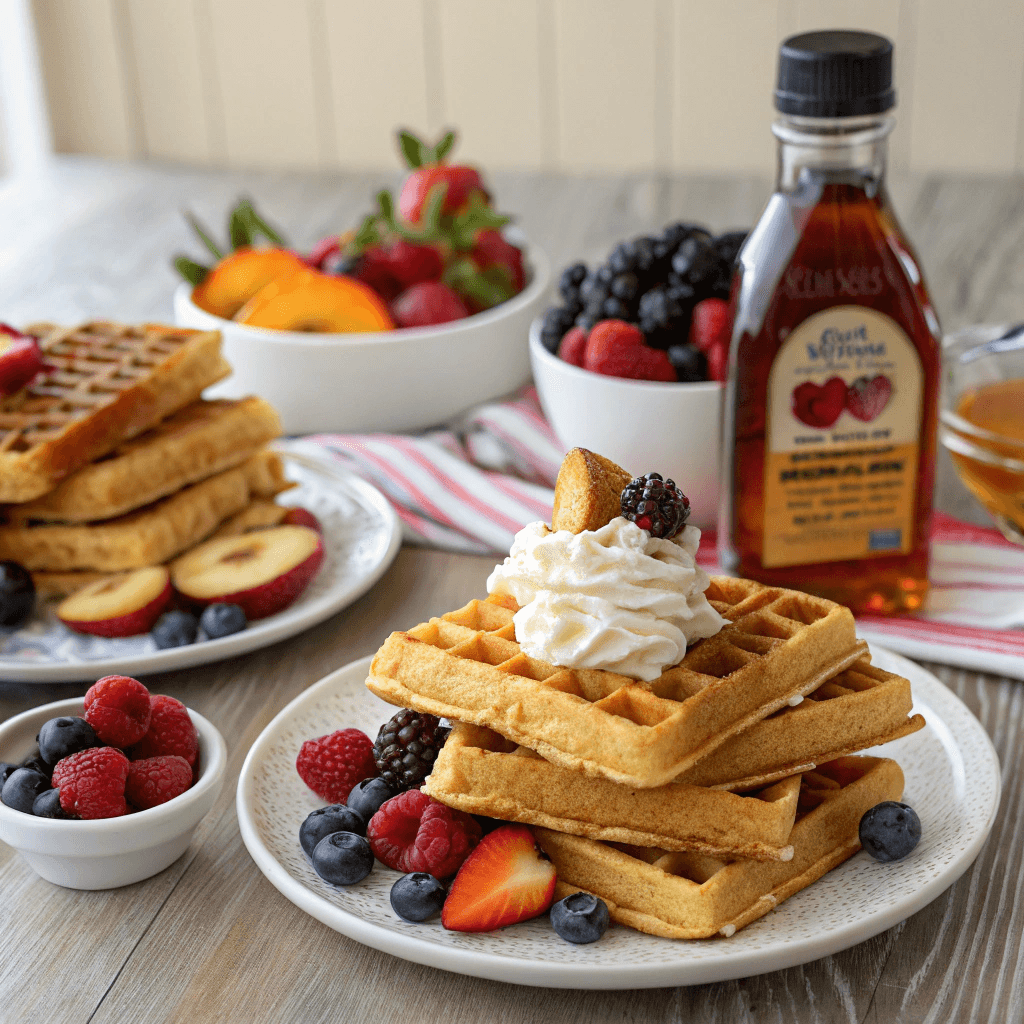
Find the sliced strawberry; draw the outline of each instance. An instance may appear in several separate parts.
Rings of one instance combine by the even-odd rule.
[[[45,367],[37,339],[33,336],[24,334],[5,324],[0,324],[0,397],[13,394],[31,382]]]
[[[544,913],[552,903],[556,880],[555,867],[538,850],[530,831],[525,825],[505,825],[486,835],[465,861],[456,876],[442,910],[442,923],[445,929],[468,932],[490,931],[532,918]]]

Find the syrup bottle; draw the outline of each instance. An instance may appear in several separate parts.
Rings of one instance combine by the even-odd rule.
[[[919,608],[926,593],[940,365],[940,330],[917,260],[896,219],[884,186],[886,139],[893,126],[892,44],[879,35],[829,30],[791,37],[781,47],[775,105],[780,114],[772,130],[779,140],[778,186],[740,253],[732,286],[733,332],[724,410],[723,495],[719,529],[719,557],[726,571],[768,583],[816,593],[850,606],[856,612],[889,613]]]

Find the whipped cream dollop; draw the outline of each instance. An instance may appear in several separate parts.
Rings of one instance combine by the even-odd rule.
[[[655,537],[621,516],[596,531],[552,531],[542,522],[528,524],[516,536],[508,558],[494,569],[487,582],[488,593],[512,596],[520,606],[514,617],[517,640],[525,654],[559,666],[610,670],[648,682],[682,659],[689,643],[716,634],[726,622],[704,596],[710,577],[694,563],[701,531],[689,525],[670,540]]]

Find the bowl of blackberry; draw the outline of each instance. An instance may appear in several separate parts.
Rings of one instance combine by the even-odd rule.
[[[657,464],[684,488],[694,503],[690,521],[701,528],[714,524],[717,504],[722,386],[726,376],[731,329],[728,299],[733,267],[747,232],[729,231],[716,236],[698,224],[674,222],[657,235],[641,236],[618,243],[603,262],[593,266],[578,261],[563,269],[558,282],[559,300],[531,325],[530,350],[532,371],[544,413],[564,446],[596,449],[627,468]]]

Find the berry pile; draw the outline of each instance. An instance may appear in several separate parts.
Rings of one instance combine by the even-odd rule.
[[[185,792],[193,784],[198,752],[198,735],[185,706],[167,695],[151,695],[145,686],[129,676],[107,676],[94,683],[85,696],[83,717],[65,716],[47,720],[37,736],[38,752],[18,765],[0,764],[0,801],[14,809],[41,817],[91,819],[115,817],[157,806]]]
[[[591,270],[581,262],[564,269],[559,281],[561,304],[546,310],[540,337],[546,349],[571,363],[594,372],[637,379],[687,382],[725,379],[730,327],[727,302],[733,265],[747,234],[736,230],[714,237],[704,228],[693,224],[673,223],[656,237],[642,236],[615,246],[605,263]]]

